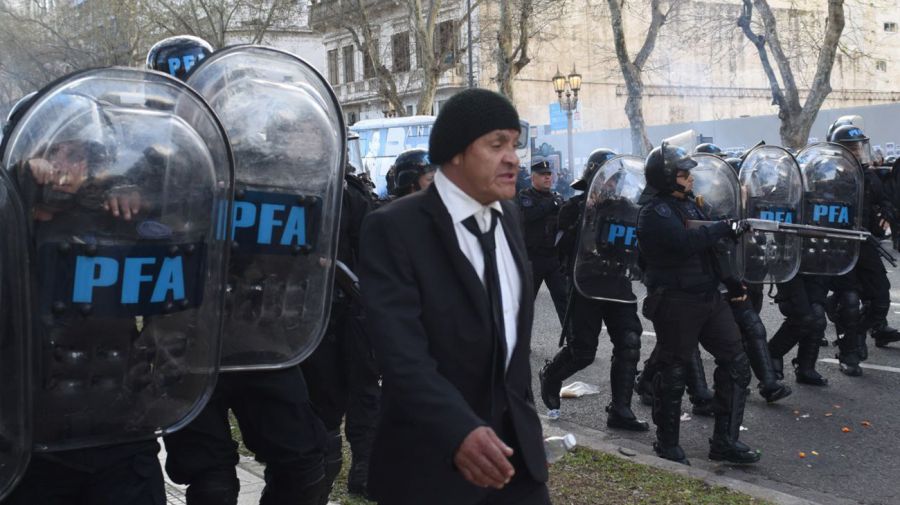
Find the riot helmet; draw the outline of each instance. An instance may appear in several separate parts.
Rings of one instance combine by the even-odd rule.
[[[183,81],[188,72],[198,63],[213,53],[214,49],[209,43],[199,37],[184,35],[166,38],[154,44],[148,52],[146,63],[147,68],[167,73]]]
[[[832,138],[834,133],[839,127],[847,125],[853,125],[854,121],[853,120],[854,116],[845,115],[840,117],[831,124],[828,129],[826,136],[826,141],[834,141]]]
[[[422,189],[419,183],[420,177],[436,170],[437,166],[430,161],[427,150],[421,149],[411,149],[401,153],[396,159],[391,169],[394,177],[394,188],[393,193],[398,196],[402,196],[413,192]]]
[[[664,141],[659,147],[653,149],[646,158],[645,165],[645,174],[648,186],[663,194],[667,194],[676,191],[684,191],[685,187],[677,183],[677,172],[682,171],[689,171],[698,164],[682,147],[670,146]]]
[[[606,148],[599,148],[591,152],[580,177],[569,186],[575,190],[586,191],[591,180],[601,166],[607,161],[617,155],[613,150]]]
[[[738,157],[729,157],[724,160],[736,171],[734,172],[739,174],[742,163],[742,159]]]
[[[871,152],[869,139],[860,128],[853,125],[843,125],[836,128],[832,134],[831,141],[842,145],[850,151],[856,158],[863,168],[868,168],[871,164]]]
[[[720,157],[725,158],[725,154],[720,147],[712,143],[703,143],[695,146],[694,153],[697,154],[702,153],[715,155]]]

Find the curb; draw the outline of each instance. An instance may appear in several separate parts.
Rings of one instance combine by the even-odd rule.
[[[848,500],[754,476],[752,483],[720,474],[732,467],[694,458],[690,467],[657,457],[653,453],[652,448],[629,439],[616,438],[609,433],[562,420],[550,421],[545,415],[540,415],[545,437],[571,433],[575,435],[579,446],[585,447],[635,463],[653,467],[669,472],[703,481],[710,485],[724,487],[743,494],[779,505],[859,505],[859,502]]]

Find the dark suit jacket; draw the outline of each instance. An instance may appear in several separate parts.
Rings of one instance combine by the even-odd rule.
[[[360,279],[372,343],[383,374],[383,404],[370,464],[369,489],[379,501],[395,504],[460,505],[481,501],[488,491],[466,482],[453,465],[453,457],[466,436],[477,427],[491,425],[525,462],[517,471],[545,483],[547,474],[541,427],[531,396],[530,343],[533,313],[532,281],[521,230],[521,217],[514,203],[502,201],[504,230],[522,278],[517,340],[507,372],[494,368],[499,350],[492,334],[487,292],[470,262],[460,250],[449,213],[433,185],[426,190],[400,199],[370,214],[363,225]],[[491,408],[504,401],[514,434],[498,424]]]

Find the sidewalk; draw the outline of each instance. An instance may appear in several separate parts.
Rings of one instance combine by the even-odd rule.
[[[258,505],[264,485],[263,475],[264,466],[249,457],[242,456],[237,468],[237,475],[240,482],[240,493],[238,499],[238,505]],[[166,492],[168,505],[186,505],[184,494],[186,487],[171,482],[166,474]],[[165,465],[166,455],[164,446],[160,440],[161,449],[159,456],[161,464]],[[328,505],[340,505],[330,501]]]
[[[545,436],[561,435],[567,433],[574,434],[579,445],[637,463],[654,467],[704,481],[710,485],[723,487],[779,505],[857,505],[857,503],[771,481],[755,477],[752,483],[724,475],[731,470],[728,466],[695,459],[690,467],[659,458],[653,455],[651,448],[627,439],[616,439],[608,433],[595,430],[562,420],[550,421],[545,417],[541,416]],[[265,467],[251,458],[242,456],[237,468],[241,489],[237,505],[257,505],[264,487],[263,472]],[[173,483],[166,476],[167,505],[185,505],[184,487]],[[166,454],[163,446],[160,452],[160,461],[164,466]],[[330,501],[328,505],[341,505]],[[800,498],[801,493],[808,498]]]

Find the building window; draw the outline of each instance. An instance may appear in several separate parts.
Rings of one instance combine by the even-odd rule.
[[[409,116],[413,116],[414,114],[414,106],[412,105],[406,105],[406,115]]]
[[[356,80],[355,74],[354,55],[354,50],[353,46],[345,46],[343,49],[343,56],[344,82],[348,83]]]
[[[368,54],[369,53],[364,53],[363,62],[363,75],[365,79],[375,78],[376,76],[375,68],[372,59]],[[377,51],[377,41],[374,41],[376,47],[375,51]]]
[[[394,72],[405,72],[410,70],[410,61],[409,32],[401,32],[391,36],[393,69]]]
[[[883,72],[887,72],[887,66],[886,61],[882,60],[878,60],[877,62],[876,60],[876,70]]]
[[[897,23],[895,22],[885,22],[884,25],[884,31],[887,32],[897,32],[898,28]]]
[[[358,121],[358,113],[356,112],[347,112],[347,126],[351,126],[354,124]]]
[[[458,46],[457,43],[457,33],[455,21],[451,20],[439,23],[435,35],[434,47],[435,49],[435,57],[439,59],[442,58],[445,65],[452,65],[456,63]]]
[[[329,81],[332,85],[336,85],[339,83],[338,72],[338,49],[332,49],[327,52],[328,76]]]

